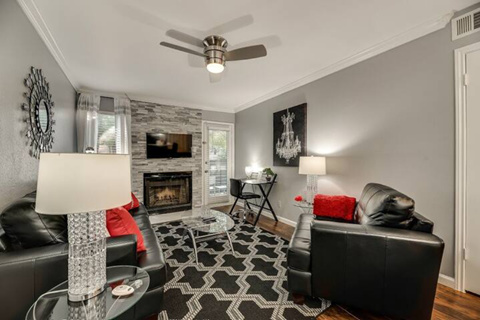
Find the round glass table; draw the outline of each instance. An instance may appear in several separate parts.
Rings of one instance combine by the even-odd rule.
[[[313,213],[313,204],[309,203],[305,201],[295,201],[293,205],[293,206],[298,208],[302,213]]]
[[[100,320],[114,319],[128,310],[136,304],[146,292],[149,286],[150,280],[148,273],[144,270],[140,268],[132,266],[114,266],[107,268],[107,285],[105,290],[99,295],[90,299],[80,302],[72,302],[68,301],[68,281],[63,282],[42,295],[32,306],[27,313],[26,320]],[[116,287],[123,284],[135,287],[135,292],[129,296],[120,298],[112,295],[112,290]]]
[[[233,245],[230,237],[229,232],[235,225],[233,219],[224,213],[213,209],[203,208],[199,210],[196,209],[192,210],[192,215],[183,218],[182,222],[185,228],[182,239],[188,234],[193,244],[196,264],[198,264],[198,260],[197,243],[212,240],[223,236],[227,237],[233,254],[235,253]]]

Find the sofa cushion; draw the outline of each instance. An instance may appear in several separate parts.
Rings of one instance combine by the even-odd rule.
[[[301,214],[299,218],[287,252],[287,260],[289,268],[310,272],[311,268],[310,246],[311,242],[311,224],[314,219],[314,215],[310,214]]]
[[[384,185],[374,183],[370,183],[365,186],[356,209],[354,218],[357,223],[365,225],[382,226],[388,227],[410,229],[413,222],[413,216],[415,209],[415,205],[414,200],[402,193],[396,190]]]
[[[125,208],[121,207],[111,209],[106,211],[106,223],[108,231],[113,237],[133,234],[137,236],[137,252],[147,251],[144,242],[144,238],[142,233],[137,225],[136,221],[133,218]]]
[[[40,214],[35,211],[35,193],[30,193],[9,205],[2,213],[0,217],[0,222],[13,250],[24,249],[62,243],[66,243],[68,239],[67,224],[67,220],[65,215],[48,215]]]
[[[138,200],[134,194],[135,193],[131,193],[131,202],[123,206],[127,211],[138,208],[140,205],[139,201]]]
[[[355,208],[356,200],[355,198],[342,195],[335,195],[337,196],[329,195],[317,194],[314,198],[313,213],[317,216],[324,217],[346,221],[352,221]]]

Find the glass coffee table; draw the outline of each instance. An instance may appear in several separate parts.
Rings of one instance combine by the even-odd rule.
[[[203,208],[201,209],[196,209],[192,210],[192,215],[182,219],[182,222],[185,228],[182,238],[183,239],[187,233],[193,245],[196,263],[198,264],[198,256],[197,245],[198,243],[212,240],[225,236],[228,238],[229,244],[233,254],[235,254],[229,231],[234,227],[235,223],[231,217],[219,211],[212,209],[207,209]]]
[[[32,306],[27,313],[25,320],[42,320],[46,319],[53,320],[103,320],[114,319],[124,313],[136,304],[143,296],[149,287],[150,279],[148,273],[144,270],[140,268],[132,266],[115,266],[107,268],[107,285],[102,294],[82,302],[72,302],[68,301],[68,281],[63,282],[50,290],[39,298]],[[112,295],[112,290],[117,286],[123,284],[127,284],[135,288],[135,292],[130,296],[119,298]]]

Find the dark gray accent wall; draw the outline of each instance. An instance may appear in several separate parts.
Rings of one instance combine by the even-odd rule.
[[[66,77],[38,34],[15,0],[1,0],[0,5],[0,211],[12,201],[35,189],[38,169],[38,160],[29,155],[29,148],[25,135],[26,125],[24,121],[26,113],[20,107],[25,101],[24,95],[25,89],[23,81],[30,71],[31,66],[42,69],[49,83],[55,105],[54,116],[56,121],[53,152],[76,152],[75,115],[75,106],[76,92]]]
[[[328,194],[346,194],[358,198],[367,182],[379,182],[393,187],[415,198],[417,211],[435,221],[435,233],[445,240],[446,246],[441,272],[448,276],[454,276],[454,232],[455,158],[454,49],[480,41],[480,32],[452,43],[450,24],[446,28],[404,45],[250,108],[236,114],[236,176],[244,176],[244,167],[253,163],[263,166],[272,166],[273,140],[273,112],[306,102],[308,106],[308,154],[327,156],[327,175],[320,178],[318,192]],[[272,203],[280,216],[295,221],[301,212],[292,206],[293,198],[305,188],[306,176],[298,175],[298,168],[273,167],[280,177],[272,195]]]

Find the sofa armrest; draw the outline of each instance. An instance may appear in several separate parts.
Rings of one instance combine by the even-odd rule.
[[[443,240],[432,234],[408,230],[322,221],[313,221],[311,230],[312,244],[312,291],[314,295],[340,303],[372,310],[385,314],[392,314],[392,310],[400,318],[430,319],[444,247]]]
[[[117,237],[113,237],[107,238],[107,266],[126,265],[137,266],[137,239],[136,235],[131,235],[126,235]]]
[[[53,245],[9,252],[0,253],[0,302],[9,308],[3,308],[2,313],[2,319],[23,319],[30,307],[40,295],[67,279],[68,244],[57,244]],[[136,265],[136,236],[132,235],[107,239],[107,265]]]

